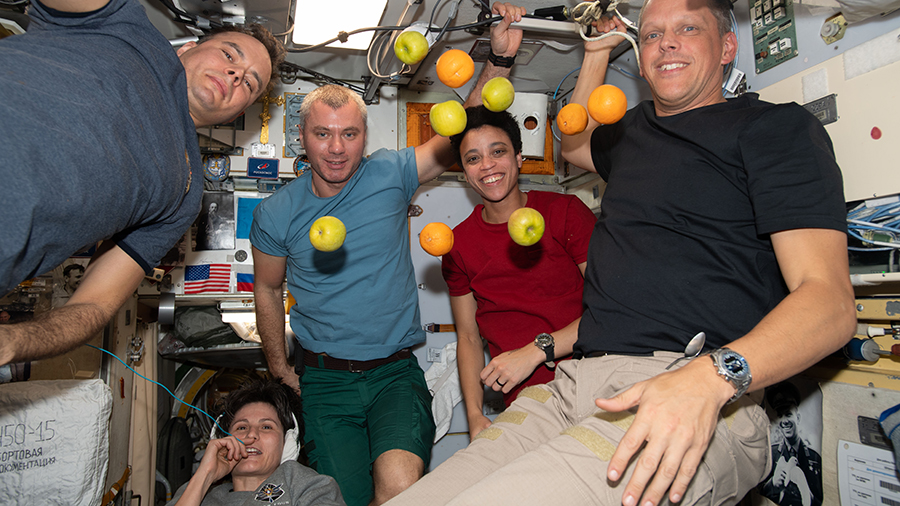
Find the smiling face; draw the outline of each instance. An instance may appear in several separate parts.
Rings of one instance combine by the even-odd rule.
[[[734,32],[720,35],[717,21],[705,0],[650,0],[644,7],[641,14],[640,35],[641,75],[650,83],[657,115],[662,116],[672,115],[696,108],[725,101],[721,91],[723,66],[733,60],[737,47]]]
[[[521,154],[516,154],[509,136],[501,129],[490,125],[486,125],[467,132],[460,145],[462,164],[467,180],[474,191],[480,195],[486,203],[498,203],[518,195],[518,176],[522,163]]]
[[[779,418],[778,423],[785,438],[793,444],[795,442],[797,434],[797,425],[799,422],[799,412],[798,407],[794,406],[789,409]]]
[[[76,268],[71,270],[67,276],[65,276],[65,286],[69,291],[73,291],[79,286],[83,276],[85,270]]]
[[[267,86],[271,72],[271,61],[264,45],[253,37],[239,32],[223,32],[210,37],[201,43],[189,42],[176,51],[186,71],[190,113],[197,127],[213,125],[228,122],[236,118],[261,95]]]
[[[235,490],[254,490],[280,466],[284,445],[284,429],[273,406],[267,403],[259,402],[244,405],[235,415],[234,419],[228,431],[244,443],[248,454],[247,458],[241,460],[235,467],[232,472]]]
[[[312,105],[304,126],[300,131],[302,143],[313,172],[313,184],[319,197],[327,197],[337,194],[359,167],[365,147],[365,124],[357,106],[351,102],[335,109],[322,102],[317,102]]]

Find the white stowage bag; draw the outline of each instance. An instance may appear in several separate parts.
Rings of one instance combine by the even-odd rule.
[[[101,380],[79,380],[27,381],[0,385],[0,505],[59,504],[93,506],[98,504],[104,493],[108,461],[108,433],[112,399],[110,388]]]
[[[440,362],[435,362],[424,374],[427,385],[433,396],[432,409],[436,426],[435,443],[448,432],[454,406],[463,400],[457,366],[457,341],[448,344],[443,348]]]

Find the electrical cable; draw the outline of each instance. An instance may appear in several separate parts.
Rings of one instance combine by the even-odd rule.
[[[192,405],[180,399],[166,387],[160,383],[146,377],[139,373],[120,358],[107,350],[90,344],[85,344],[85,346],[96,349],[113,357],[134,373],[145,380],[163,388],[167,392],[176,400],[183,404],[196,410],[205,415],[225,434],[229,436],[233,436],[220,425],[216,419],[200,408]],[[243,444],[243,441],[235,436],[234,437]]]
[[[441,4],[443,4],[445,0],[438,0],[432,10],[431,15],[429,19],[428,25],[429,29],[433,26],[434,20],[436,13],[439,8]]]
[[[369,31],[385,31],[402,30],[409,27],[408,26],[382,26],[368,27],[356,29],[349,32],[340,32],[337,36],[320,43],[302,48],[286,48],[286,51],[299,53],[308,52],[313,50],[320,49],[336,41],[346,42],[347,38],[358,33]]]
[[[862,243],[864,247],[854,246],[848,246],[848,250],[863,252],[879,252],[890,251],[889,265],[893,265],[894,253],[900,249],[900,204],[897,199],[879,205],[861,204],[847,213],[848,234]]]
[[[645,81],[645,79],[638,75],[636,75],[613,63],[607,65],[614,70],[632,79],[639,81]]]
[[[564,76],[557,86],[551,99],[552,100],[556,100],[557,94],[565,80],[571,75],[581,69],[581,67],[579,66],[568,73]]]

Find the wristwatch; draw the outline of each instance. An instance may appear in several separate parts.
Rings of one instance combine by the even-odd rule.
[[[551,369],[555,367],[555,353],[554,349],[555,343],[553,336],[548,333],[541,333],[536,336],[534,343],[534,345],[546,353],[546,358],[545,365]]]
[[[752,378],[749,366],[745,358],[738,353],[724,346],[709,353],[717,369],[718,374],[734,386],[736,392],[728,402],[729,404],[735,401],[745,393],[750,385]]]

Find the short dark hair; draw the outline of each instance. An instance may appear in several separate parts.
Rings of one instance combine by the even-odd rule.
[[[233,32],[241,33],[251,36],[263,44],[269,56],[272,69],[268,84],[260,96],[265,96],[269,94],[274,87],[276,78],[280,76],[279,67],[284,60],[286,52],[281,42],[276,39],[269,30],[258,24],[253,23],[242,26],[237,26],[231,25],[218,27],[205,34],[198,39],[198,45],[214,37],[219,34]]]
[[[782,381],[765,389],[764,397],[769,404],[775,411],[777,416],[781,417],[791,409],[798,407],[801,401],[801,395],[797,386],[789,381]]]
[[[717,22],[718,31],[720,36],[724,36],[728,33],[734,30],[731,19],[733,4],[731,0],[707,0],[707,5]],[[639,33],[641,23],[643,18],[644,8],[651,0],[644,0],[639,16],[638,23]]]
[[[238,411],[246,405],[259,402],[271,405],[275,410],[285,432],[295,427],[291,414],[297,418],[299,439],[302,443],[304,430],[301,415],[301,405],[300,398],[292,388],[275,380],[262,380],[256,379],[243,384],[237,389],[228,394],[224,399],[224,407],[219,425],[228,431]]]
[[[83,274],[85,270],[85,267],[80,264],[74,263],[76,264],[71,264],[65,267],[63,271],[63,273],[65,277],[69,277],[71,272],[76,269],[81,271]]]
[[[520,154],[522,147],[521,132],[518,124],[513,116],[508,111],[497,112],[493,112],[482,106],[471,107],[466,109],[467,121],[465,129],[460,133],[450,137],[451,147],[458,163],[462,166],[462,156],[460,152],[462,142],[469,131],[477,129],[485,126],[492,126],[504,131],[509,137],[515,154]]]

